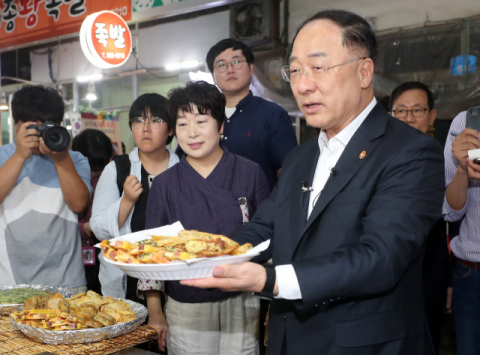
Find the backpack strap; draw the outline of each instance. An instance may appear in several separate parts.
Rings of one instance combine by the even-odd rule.
[[[126,179],[130,174],[131,167],[131,163],[128,154],[123,154],[125,155],[114,156],[113,159],[115,162],[117,173],[117,184],[119,191],[121,197],[121,194],[122,196],[124,183]]]

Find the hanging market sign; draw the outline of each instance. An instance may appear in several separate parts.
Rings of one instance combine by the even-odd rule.
[[[131,12],[132,0],[14,0],[0,0],[0,49],[47,39],[51,38],[79,32],[83,20],[89,15],[104,10],[116,11],[125,21],[130,21],[132,16]]]
[[[110,11],[103,11],[90,15],[85,19],[81,27],[80,34],[80,43],[84,54],[89,61],[98,68],[107,69],[121,66],[127,61],[132,49],[132,37],[128,26],[121,16],[114,12]]]

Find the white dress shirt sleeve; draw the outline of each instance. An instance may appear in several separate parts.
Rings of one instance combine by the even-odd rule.
[[[294,269],[292,265],[283,265],[275,267],[276,273],[276,277],[278,285],[279,291],[278,295],[274,298],[279,298],[293,300],[302,298],[301,292],[296,274]]]

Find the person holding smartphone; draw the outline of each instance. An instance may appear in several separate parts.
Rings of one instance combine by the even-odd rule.
[[[480,209],[480,165],[474,163],[468,156],[468,150],[480,149],[480,123],[479,116],[472,116],[473,120],[467,120],[467,110],[458,114],[452,122],[445,146],[445,164],[446,192],[443,209],[445,220],[450,222],[461,221],[459,235],[451,240],[450,247],[452,252],[456,258],[453,275],[453,304],[458,354],[467,355],[480,354],[480,296],[480,239]]]

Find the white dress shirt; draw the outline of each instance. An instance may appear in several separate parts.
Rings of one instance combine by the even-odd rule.
[[[317,164],[310,194],[308,213],[309,217],[323,189],[331,175],[332,171],[343,152],[346,146],[354,134],[377,103],[375,96],[370,104],[346,127],[336,135],[329,140],[325,132],[322,130],[319,136],[318,142],[320,151],[320,155]],[[279,291],[277,298],[290,299],[301,299],[302,297],[295,271],[292,265],[283,265],[275,267]]]

